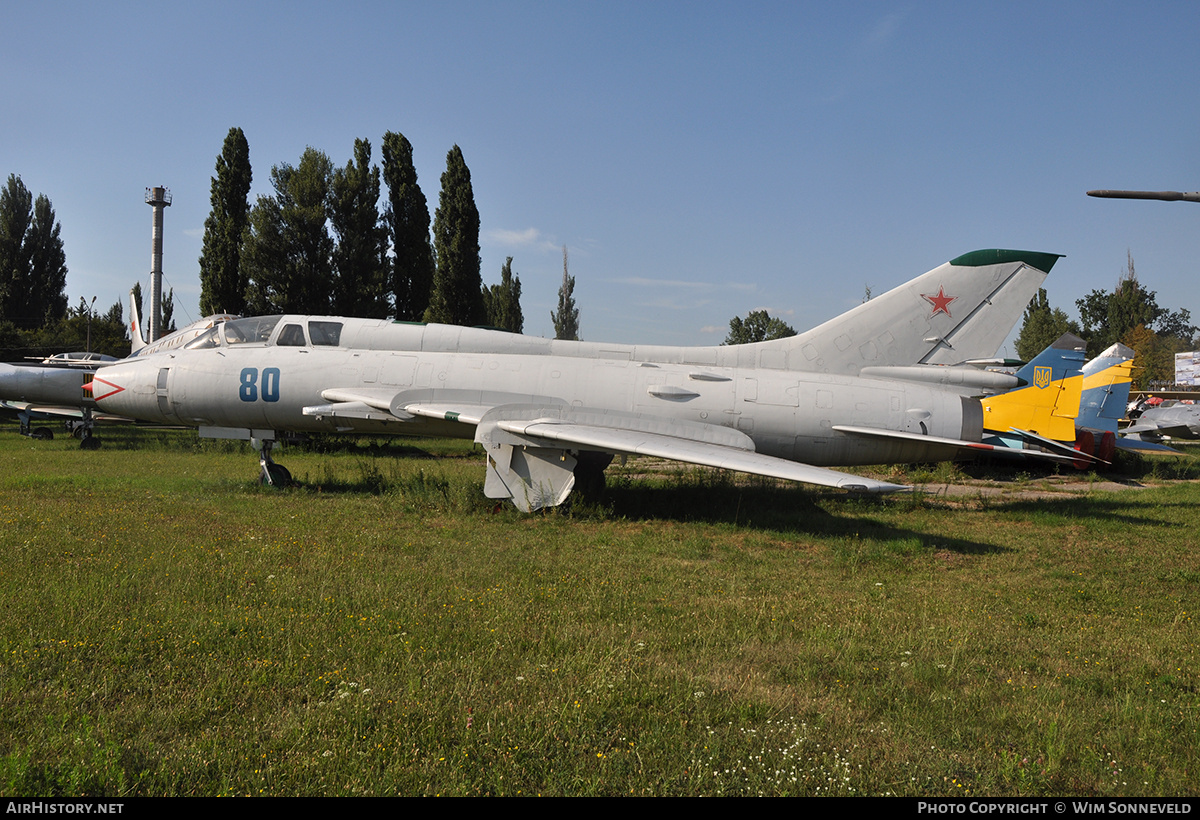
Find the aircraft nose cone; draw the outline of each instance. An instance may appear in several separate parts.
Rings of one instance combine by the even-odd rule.
[[[106,400],[123,392],[125,388],[110,378],[106,378],[98,374],[96,374],[91,381],[84,384],[84,389],[85,393],[90,393],[95,401],[99,404]]]

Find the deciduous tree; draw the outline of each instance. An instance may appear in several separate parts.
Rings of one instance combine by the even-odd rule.
[[[22,309],[23,294],[29,269],[28,249],[26,239],[32,219],[32,195],[18,175],[10,174],[4,188],[0,193],[0,317],[22,326],[32,325],[31,318],[25,315]]]
[[[65,309],[63,318],[34,331],[23,333],[24,356],[47,356],[62,352],[90,350],[94,352],[120,357],[129,356],[130,346],[126,325],[123,320],[123,308],[120,301],[116,302],[104,314],[94,310],[94,305],[81,298],[78,306]]]
[[[1069,332],[1082,336],[1079,326],[1068,318],[1064,311],[1050,306],[1045,288],[1039,290],[1028,306],[1024,315],[1024,319],[1015,344],[1017,356],[1026,361],[1030,361],[1065,333]]]
[[[744,344],[788,337],[796,335],[797,331],[791,326],[779,319],[770,317],[766,310],[758,310],[749,312],[745,320],[735,316],[730,322],[730,330],[723,344],[728,345]]]
[[[1174,311],[1159,307],[1155,291],[1147,290],[1138,280],[1132,256],[1128,255],[1126,268],[1112,294],[1096,289],[1076,302],[1081,316],[1083,335],[1089,342],[1089,353],[1094,354],[1121,340],[1131,331],[1140,325],[1152,330],[1162,338],[1178,338],[1187,343],[1197,328],[1191,324],[1190,312],[1185,309]]]
[[[1147,389],[1152,381],[1174,381],[1174,352],[1155,332],[1140,324],[1130,330],[1120,339],[1121,343],[1133,349],[1135,353],[1133,370],[1131,375],[1134,389]]]
[[[249,279],[246,311],[253,314],[282,313],[328,314],[333,286],[333,242],[327,227],[332,164],[325,154],[310,147],[305,150],[297,167],[285,164],[272,168],[271,177],[276,194],[272,197],[260,196],[250,215],[250,225],[243,255]]]
[[[173,317],[174,304],[173,287],[168,290],[160,304],[160,314],[158,326],[160,330],[160,334],[159,338],[177,330]]]
[[[1127,266],[1112,294],[1097,289],[1075,302],[1081,314],[1083,335],[1089,342],[1089,354],[1095,355],[1119,340],[1136,351],[1141,372],[1135,370],[1135,379],[1145,382],[1152,380],[1170,380],[1173,376],[1173,363],[1167,368],[1167,357],[1190,348],[1196,328],[1191,322],[1190,313],[1187,309],[1172,311],[1158,306],[1155,292],[1145,289],[1138,279],[1131,253],[1127,258]]]

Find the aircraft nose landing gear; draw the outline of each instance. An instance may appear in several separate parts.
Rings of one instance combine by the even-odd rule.
[[[80,419],[66,422],[65,426],[72,436],[80,440],[80,448],[84,450],[99,450],[102,442],[94,436],[95,421],[91,408],[84,408]]]
[[[291,485],[293,480],[287,468],[274,462],[271,457],[271,451],[275,443],[273,440],[252,438],[251,445],[260,452],[260,484],[266,486],[273,486],[277,488],[283,488]]]

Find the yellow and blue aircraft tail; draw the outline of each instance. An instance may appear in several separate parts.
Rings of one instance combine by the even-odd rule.
[[[1083,388],[1080,409],[1076,424],[1081,445],[1090,435],[1095,454],[1104,461],[1111,461],[1118,446],[1118,422],[1124,416],[1129,398],[1134,350],[1118,342],[1085,364],[1083,370]]]
[[[1131,375],[1135,350],[1117,342],[1083,367],[1083,391],[1079,415],[1076,423],[1080,442],[1092,435],[1096,456],[1110,462],[1116,449],[1161,452],[1179,454],[1178,450],[1159,443],[1119,437],[1118,423],[1126,413],[1131,387]]]
[[[1061,442],[1075,442],[1075,420],[1080,410],[1082,387],[1082,368],[1084,363],[1086,343],[1074,334],[1065,334],[1015,373],[1022,386],[983,400],[985,430],[1004,435],[1014,428]]]
[[[1076,335],[1067,333],[1016,372],[1022,386],[981,400],[984,418],[984,442],[1008,445],[1013,449],[1012,455],[1046,455],[1046,453],[1026,450],[1028,444],[1061,458],[1069,459],[1082,469],[1098,459],[1095,454],[1094,436],[1078,437],[1076,422],[1081,410],[1084,383],[1083,368],[1086,355],[1086,343]]]

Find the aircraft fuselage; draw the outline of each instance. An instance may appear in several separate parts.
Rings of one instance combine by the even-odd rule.
[[[366,391],[385,396],[412,391],[471,391],[553,398],[571,406],[644,414],[731,428],[751,437],[757,452],[816,465],[850,465],[952,458],[956,449],[919,442],[870,440],[832,430],[834,423],[978,441],[982,424],[978,401],[939,388],[906,382],[760,368],[638,361],[619,350],[614,357],[383,349],[253,343],[173,352],[107,367],[97,378],[93,393],[103,410],[140,419],[212,430],[343,432],[473,437],[475,428],[450,419],[404,418],[385,412],[350,418],[304,410],[329,404],[330,389]],[[304,323],[300,317],[284,317],[280,325]]]
[[[43,364],[13,364],[0,363],[0,400],[49,404],[60,404],[78,407],[95,406],[84,390],[84,385],[92,379],[91,370]]]

